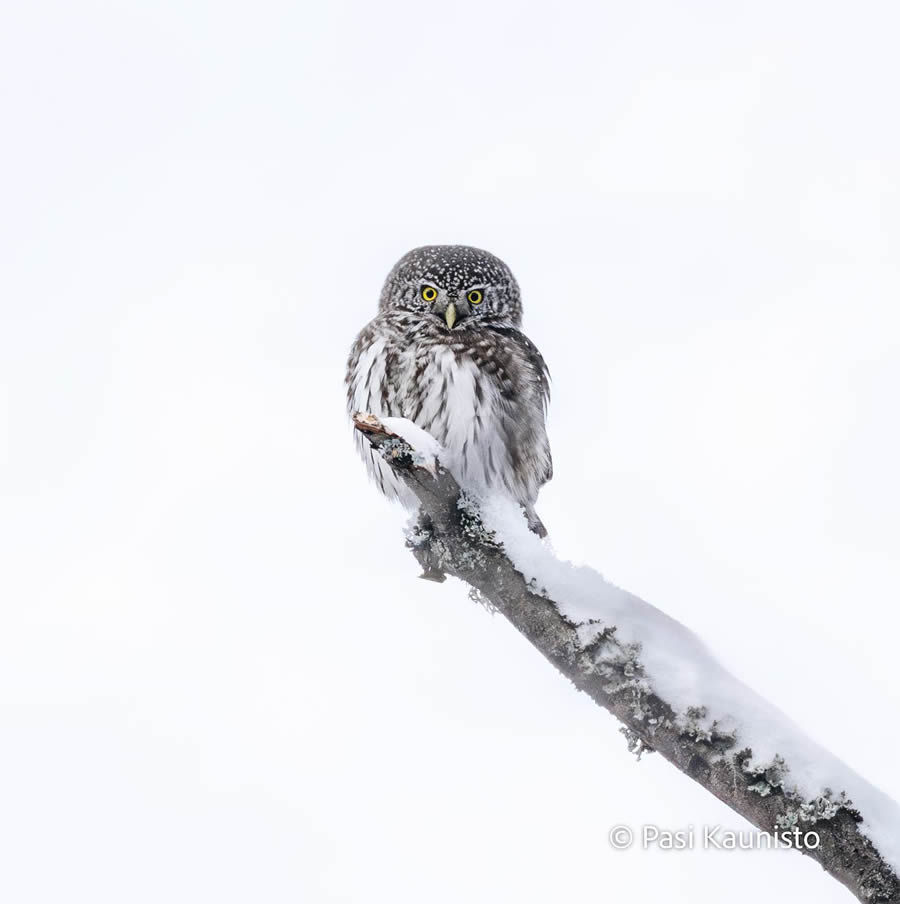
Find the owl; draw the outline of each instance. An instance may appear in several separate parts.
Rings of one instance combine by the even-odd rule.
[[[443,447],[442,462],[462,486],[482,493],[501,493],[523,506],[531,528],[542,537],[547,533],[533,508],[540,488],[553,474],[545,421],[549,395],[549,372],[539,351],[521,330],[522,308],[519,286],[506,264],[486,251],[458,244],[417,247],[401,258],[389,273],[381,293],[377,316],[361,330],[351,349],[346,372],[348,411],[406,418],[431,434]],[[357,431],[357,448],[382,492],[413,509],[417,503],[411,492]]]

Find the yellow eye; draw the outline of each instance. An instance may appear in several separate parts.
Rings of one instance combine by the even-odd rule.
[[[423,299],[428,302],[432,302],[436,300],[438,293],[436,289],[430,286],[423,286],[421,294]]]
[[[479,290],[471,290],[467,295],[467,299],[470,304],[476,305],[480,304],[483,300],[483,293]]]

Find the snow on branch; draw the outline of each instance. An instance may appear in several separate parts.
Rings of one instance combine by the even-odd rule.
[[[729,674],[690,630],[638,598],[608,582],[595,571],[560,561],[528,528],[521,510],[510,501],[468,495],[440,462],[440,449],[433,439],[410,422],[356,414],[353,422],[421,502],[418,520],[407,532],[407,544],[431,581],[456,576],[505,617],[578,688],[618,718],[633,753],[655,751],[778,842],[802,850],[864,902],[900,902],[900,806],[800,731],[784,714]]]

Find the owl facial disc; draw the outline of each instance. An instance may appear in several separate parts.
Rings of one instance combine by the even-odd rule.
[[[380,311],[399,310],[443,321],[442,329],[469,331],[499,325],[517,327],[521,324],[522,308],[519,287],[507,265],[489,252],[469,246],[457,245],[431,245],[412,249],[394,265],[385,282],[379,304]],[[450,314],[450,302],[454,310]]]

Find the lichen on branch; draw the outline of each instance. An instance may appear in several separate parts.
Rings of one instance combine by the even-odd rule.
[[[474,599],[503,614],[566,678],[619,719],[630,750],[638,756],[654,750],[765,833],[776,833],[801,827],[820,839],[816,847],[799,848],[865,902],[900,904],[900,807],[796,729],[788,718],[726,672],[689,630],[643,601],[612,586],[591,570],[574,570],[559,561],[528,529],[521,514],[491,515],[483,501],[464,491],[429,449],[426,457],[371,415],[357,414],[353,422],[414,493],[421,507],[407,534],[407,543],[429,580],[444,580],[447,574],[466,582]],[[698,686],[706,699],[695,699]]]

